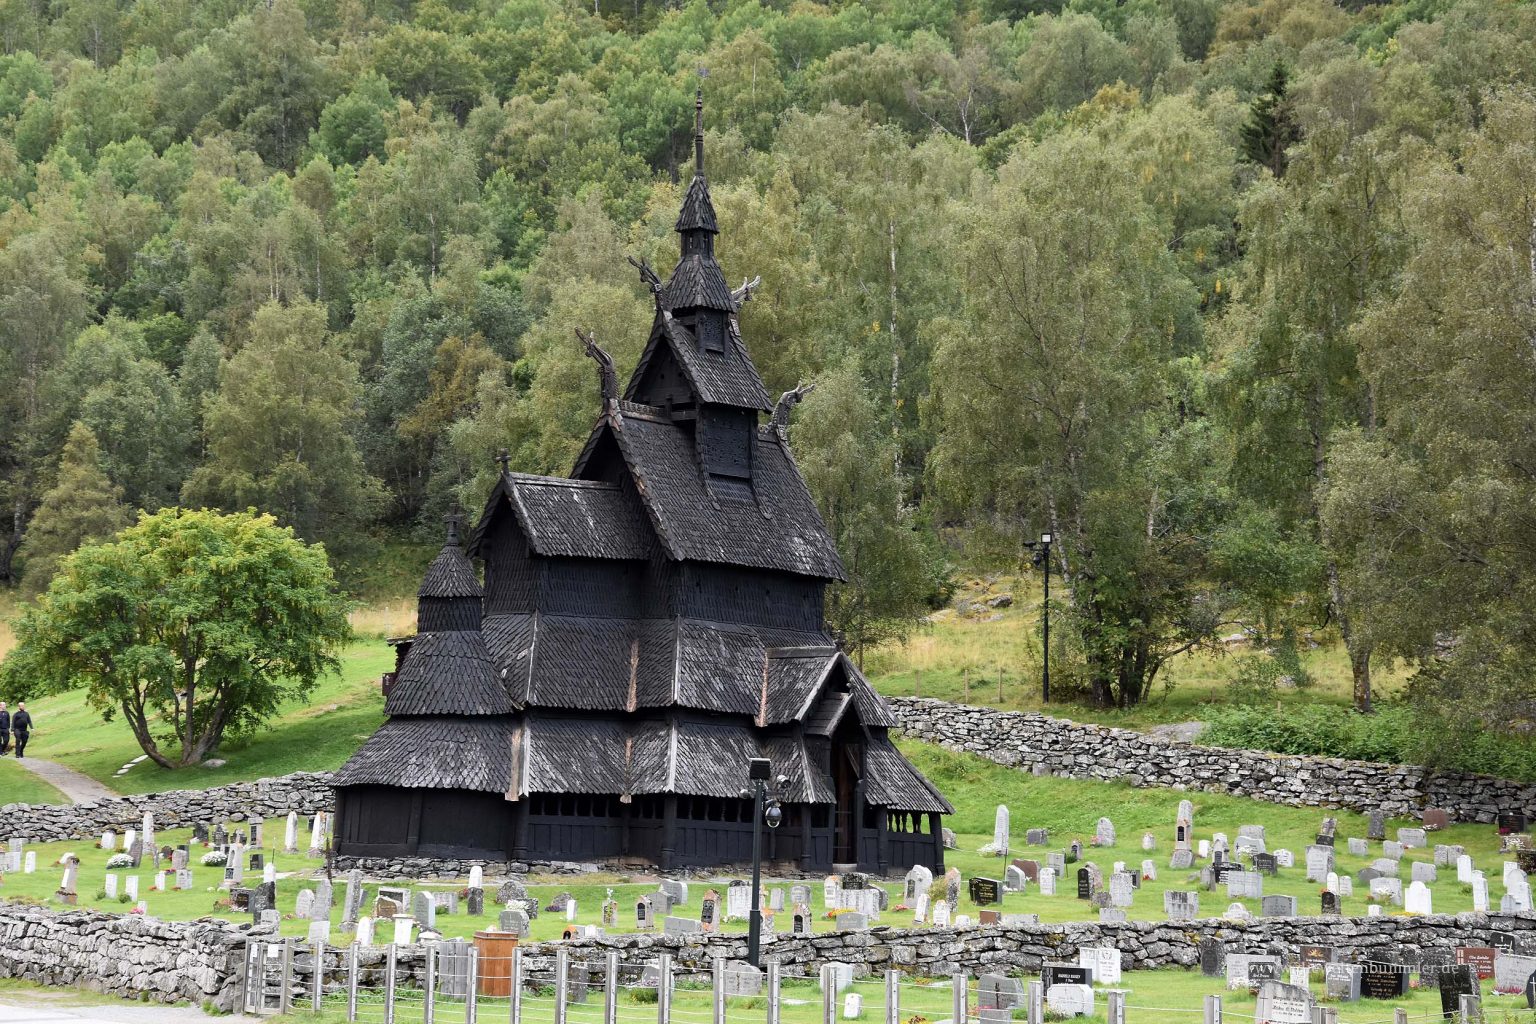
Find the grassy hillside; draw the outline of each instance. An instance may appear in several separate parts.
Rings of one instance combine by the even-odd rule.
[[[1014,710],[1035,710],[1078,720],[1131,727],[1203,719],[1212,705],[1229,702],[1230,681],[1240,658],[1254,653],[1247,642],[1235,641],[1214,652],[1192,652],[1174,658],[1157,679],[1146,703],[1130,710],[1100,709],[1072,701],[1063,664],[1053,664],[1053,686],[1058,700],[1047,707],[1041,700],[1040,614],[1042,591],[1039,575],[986,574],[966,576],[949,606],[932,614],[904,643],[893,643],[868,654],[864,670],[883,694],[905,696],[918,695]],[[1346,655],[1335,634],[1322,631],[1303,655],[1303,665],[1316,681],[1310,687],[1280,692],[1280,701],[1350,705],[1351,679]],[[1376,673],[1378,697],[1387,697],[1401,689],[1403,673],[1381,666]],[[993,607],[999,600],[1012,603]]]
[[[8,756],[0,759],[0,807],[11,803],[50,804],[66,802],[62,794],[52,786],[18,764],[14,758]]]

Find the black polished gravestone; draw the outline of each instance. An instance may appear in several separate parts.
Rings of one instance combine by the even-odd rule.
[[[1278,980],[1280,965],[1274,962],[1263,960],[1251,960],[1248,965],[1248,982],[1250,986],[1264,982]]]
[[[1197,946],[1202,974],[1207,977],[1222,977],[1225,971],[1226,949],[1225,945],[1217,939],[1211,938],[1201,939]]]
[[[1340,896],[1331,890],[1323,890],[1320,899],[1320,912],[1322,916],[1340,916],[1341,912]]]
[[[1529,1009],[1536,1009],[1536,972],[1533,972],[1528,979],[1525,988],[1525,995]]]
[[[1457,964],[1440,972],[1440,982],[1439,987],[1442,1013],[1446,1018],[1459,1016],[1461,996],[1478,994],[1480,989],[1475,970],[1471,965]]]
[[[1363,965],[1361,981],[1361,994],[1363,998],[1382,1000],[1398,999],[1408,994],[1409,988],[1409,976],[1403,965],[1392,963],[1368,962]]]
[[[1254,856],[1254,870],[1260,873],[1271,876],[1278,876],[1278,864],[1275,856],[1268,853],[1259,853]]]
[[[1044,963],[1041,968],[1042,988],[1047,991],[1056,984],[1091,986],[1094,981],[1092,969],[1086,966],[1054,963]]]
[[[1505,835],[1521,833],[1525,831],[1527,826],[1527,817],[1521,813],[1505,813],[1497,815],[1497,827],[1499,835]]]
[[[1077,869],[1077,898],[1083,900],[1091,899],[1092,895],[1092,879],[1091,874],[1087,867]]]
[[[1001,903],[1003,884],[998,880],[974,875],[969,881],[969,895],[972,902],[979,906],[986,906]]]

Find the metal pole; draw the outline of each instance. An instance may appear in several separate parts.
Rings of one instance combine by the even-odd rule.
[[[397,946],[391,942],[387,950],[384,1001],[385,1024],[395,1024],[396,985],[397,981]]]
[[[618,979],[619,953],[610,951],[606,957],[605,981],[604,1024],[617,1024],[617,1006],[619,990]]]
[[[672,982],[672,960],[669,954],[661,954],[657,960],[658,974],[658,1024],[670,1024],[671,1016]]]
[[[1125,1024],[1125,992],[1117,990],[1113,990],[1108,993],[1108,1001],[1107,1024]]]
[[[899,972],[892,970],[887,970],[885,974],[885,1024],[901,1024],[900,1014],[899,979]]]
[[[569,988],[569,955],[567,950],[562,947],[556,952],[554,1005],[553,1020],[554,1024],[566,1024],[566,1005]]]
[[[468,951],[468,965],[469,983],[466,998],[466,1024],[477,1024],[478,1008],[477,1002],[478,994],[478,974],[479,962],[478,949],[472,945]]]
[[[713,1024],[726,1024],[724,971],[725,963],[724,958],[717,958],[712,961],[712,990]]]
[[[436,949],[435,944],[424,944],[425,954],[424,999],[423,1024],[433,1024],[435,1018],[436,958]]]
[[[1050,547],[1050,542],[1042,544],[1044,557],[1042,565],[1044,590],[1043,617],[1043,676],[1042,699],[1043,703],[1050,703],[1049,650],[1049,626],[1050,622],[1049,609]]]
[[[1027,1024],[1044,1024],[1043,982],[1037,980],[1029,982],[1027,992],[1027,1001],[1026,1020]]]
[[[776,960],[770,962],[767,966],[767,1008],[765,1024],[781,1024],[781,1014],[780,963]]]
[[[511,987],[509,1003],[509,1016],[510,1024],[521,1024],[522,1016],[523,990],[523,967],[522,948],[514,947],[512,954],[511,977]]]
[[[822,996],[822,1018],[823,1024],[836,1024],[837,1017],[836,1008],[837,991],[835,982],[836,972],[834,968],[824,964],[821,970]]]
[[[1214,994],[1205,996],[1204,1005],[1204,1024],[1222,1024],[1223,1019],[1222,996]]]
[[[748,962],[755,968],[760,968],[761,918],[761,843],[765,793],[765,785],[762,779],[754,780],[753,841],[753,867],[751,905],[749,915]]]
[[[955,973],[952,982],[952,1020],[958,1024],[963,1024],[968,1018],[968,977],[964,971]]]
[[[348,957],[348,991],[347,1018],[348,1022],[355,1022],[357,1018],[357,1000],[359,976],[359,952],[358,945],[355,941],[349,946]]]
[[[322,1007],[324,979],[324,958],[325,944],[317,941],[313,946],[312,958],[313,963],[311,1003],[311,1010],[318,1014]]]

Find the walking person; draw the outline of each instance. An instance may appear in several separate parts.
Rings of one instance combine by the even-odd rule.
[[[25,708],[25,702],[18,702],[17,709],[10,719],[10,724],[16,745],[16,757],[22,759],[32,726],[32,720]]]
[[[6,702],[0,700],[0,757],[8,752],[10,743],[11,715],[7,708]]]

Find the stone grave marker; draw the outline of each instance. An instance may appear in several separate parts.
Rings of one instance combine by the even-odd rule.
[[[1291,868],[1295,866],[1295,859],[1294,854],[1290,849],[1281,848],[1274,851],[1275,862],[1278,868]]]
[[[412,897],[412,914],[417,925],[422,931],[435,931],[435,924],[437,905],[431,894],[424,891],[416,891]],[[300,917],[307,916],[307,908],[301,908],[298,912]]]
[[[1506,835],[1525,832],[1527,825],[1527,818],[1523,813],[1513,812],[1499,813],[1496,817],[1497,831],[1499,835]]]
[[[1341,1002],[1355,1002],[1360,998],[1362,969],[1360,965],[1347,963],[1329,963],[1324,968],[1324,992],[1329,1000]]]
[[[1367,839],[1374,841],[1380,841],[1385,839],[1387,818],[1385,812],[1378,809],[1370,812],[1368,818]]]
[[[806,903],[796,903],[791,915],[791,934],[802,935],[811,933],[811,911]],[[922,899],[926,899],[928,894],[924,894]]]
[[[1420,950],[1419,976],[1421,989],[1438,989],[1442,975],[1453,967],[1455,962],[1453,950],[1443,947],[1428,947]]]
[[[1005,871],[1004,883],[1008,892],[1021,892],[1025,890],[1027,883],[1027,879],[1023,871],[1015,864],[1010,864]]]
[[[1436,844],[1434,851],[1434,864],[1438,867],[1453,867],[1459,857],[1465,854],[1465,847],[1458,845]]]
[[[1329,872],[1333,870],[1334,860],[1332,849],[1325,846],[1312,845],[1308,847],[1306,853],[1306,880],[1311,881],[1323,881]]]
[[[1049,833],[1048,829],[1040,828],[1035,828],[1026,830],[1026,845],[1033,846],[1044,846],[1049,844]]]
[[[998,805],[995,810],[994,829],[992,845],[997,856],[1007,857],[1009,852],[1010,834],[1010,813],[1006,805]]]
[[[952,910],[948,901],[942,899],[935,902],[931,909],[933,925],[936,928],[948,928],[951,922]]]
[[[1126,923],[1128,919],[1125,910],[1115,907],[1099,907],[1099,924],[1122,924]]]
[[[1408,887],[1404,896],[1404,908],[1407,914],[1424,915],[1433,914],[1431,893],[1425,882],[1414,880]]]
[[[1164,894],[1164,909],[1169,921],[1192,921],[1198,917],[1199,901],[1199,892],[1189,891],[1167,890]]]
[[[1284,895],[1271,895],[1262,897],[1261,906],[1261,917],[1292,917],[1296,916],[1297,897]]]
[[[1450,821],[1448,812],[1443,808],[1426,807],[1423,811],[1421,817],[1421,825],[1425,831],[1438,831],[1447,827]]]
[[[1253,859],[1253,869],[1261,874],[1271,876],[1277,876],[1279,866],[1275,856],[1268,853],[1256,853]]]
[[[704,930],[701,922],[693,919],[673,916],[669,916],[663,919],[663,934],[668,935],[683,935],[699,933]]]
[[[1112,821],[1106,817],[1101,817],[1095,824],[1095,844],[1101,847],[1113,847],[1116,842],[1116,832]]]
[[[1092,969],[1094,984],[1115,985],[1120,984],[1122,963],[1121,951],[1114,947],[1079,947],[1079,964]]]
[[[1397,877],[1400,871],[1399,860],[1384,857],[1372,861],[1370,867],[1374,869],[1379,877]]]
[[[1039,890],[1042,895],[1051,896],[1056,895],[1057,887],[1057,872],[1050,868],[1046,868],[1041,871],[1039,878]]]
[[[1438,873],[1435,865],[1423,862],[1412,862],[1410,880],[1415,882],[1434,883],[1437,879]]]
[[[914,865],[905,877],[904,890],[904,902],[911,906],[920,894],[928,892],[932,885],[933,878],[931,869],[921,865]],[[808,902],[808,892],[805,900],[795,900],[795,902]]]
[[[1367,961],[1363,966],[1361,981],[1361,994],[1363,998],[1379,1000],[1395,1000],[1407,995],[1409,988],[1409,975],[1401,964]]]
[[[716,931],[719,923],[719,893],[715,890],[710,888],[704,895],[701,902],[699,922],[700,930],[707,933]],[[838,904],[835,902],[829,905],[829,909],[836,909]]]
[[[1038,881],[1041,866],[1039,862],[1035,860],[1025,859],[1015,859],[1012,863],[1013,866],[1018,868],[1023,874],[1027,881],[1036,882]]]
[[[1093,892],[1093,884],[1091,874],[1086,866],[1078,869],[1076,876],[1077,890],[1077,898],[1081,900],[1091,899]]]
[[[1228,896],[1235,899],[1248,898],[1263,898],[1263,876],[1257,872],[1239,871],[1229,871],[1226,880]]]
[[[1095,1012],[1094,1007],[1095,994],[1093,989],[1087,985],[1055,984],[1046,989],[1046,1001],[1051,1011],[1055,1014],[1064,1017],[1092,1016]]]
[[[1322,916],[1339,916],[1341,912],[1340,894],[1330,890],[1323,890],[1320,895],[1320,912]]]
[[[1501,953],[1495,956],[1493,980],[1495,991],[1499,993],[1515,993],[1524,994],[1528,981],[1536,970],[1536,957],[1519,955],[1508,953]]]
[[[1067,863],[1066,854],[1062,852],[1053,852],[1047,854],[1046,866],[1055,872],[1057,878],[1059,879],[1065,876]]]
[[[978,981],[977,1007],[984,1010],[995,1009],[1009,1010],[1024,1005],[1025,989],[1022,981],[1002,974],[989,973],[981,975]]]
[[[1313,1009],[1312,999],[1307,988],[1274,980],[1263,982],[1260,987],[1255,1008],[1255,1019],[1269,1024],[1311,1024]]]
[[[1065,856],[1065,863],[1075,863],[1082,859],[1082,843],[1078,840],[1073,840],[1069,846]]]
[[[1397,832],[1398,841],[1406,848],[1411,849],[1424,848],[1427,844],[1427,837],[1426,830],[1422,828],[1399,828]]]
[[[1367,839],[1350,837],[1347,841],[1348,852],[1352,856],[1364,857],[1369,855],[1369,843]]]
[[[1176,848],[1170,855],[1169,865],[1171,870],[1187,870],[1193,867],[1194,857],[1192,851],[1187,848]]]
[[[728,963],[723,973],[724,992],[728,996],[754,997],[761,994],[763,986],[763,971],[739,960]]]
[[[362,946],[371,946],[374,942],[374,919],[365,915],[359,919],[355,932],[355,941]]]
[[[945,894],[944,899],[952,914],[958,906],[960,894],[960,871],[956,868],[950,868],[945,875]]]
[[[971,901],[979,906],[988,906],[1002,902],[1004,884],[997,879],[975,876],[969,880],[969,894]]]
[[[1202,974],[1207,977],[1218,977],[1224,974],[1227,955],[1225,945],[1218,939],[1207,937],[1199,941],[1197,947]],[[1193,894],[1196,908],[1198,908],[1198,894]]]
[[[1382,849],[1383,857],[1395,861],[1401,861],[1404,851],[1404,845],[1400,842],[1388,840],[1382,843]]]
[[[1382,902],[1389,902],[1393,905],[1401,905],[1403,898],[1403,889],[1401,880],[1394,878],[1376,878],[1370,884],[1370,897],[1373,901]]]
[[[1056,984],[1077,984],[1091,986],[1094,982],[1093,970],[1080,964],[1046,961],[1041,966],[1042,985],[1047,989]]]
[[[1157,870],[1155,862],[1150,859],[1144,859],[1141,864],[1139,875],[1139,880],[1154,881],[1157,879]]]

